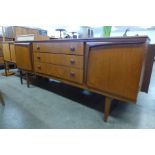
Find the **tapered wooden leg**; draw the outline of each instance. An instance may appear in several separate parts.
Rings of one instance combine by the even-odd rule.
[[[22,85],[23,83],[23,77],[22,70],[19,71],[20,75],[20,79]]]
[[[28,89],[29,88],[30,82],[29,73],[26,73],[27,85]]]
[[[113,98],[107,97],[106,97],[105,100],[104,114],[104,120],[106,123],[109,115],[112,99]]]

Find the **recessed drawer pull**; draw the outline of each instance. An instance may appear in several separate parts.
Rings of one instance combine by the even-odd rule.
[[[75,73],[74,72],[70,72],[70,76],[74,77],[75,75]]]
[[[76,48],[72,47],[71,46],[70,51],[74,52],[76,50],[74,49]]]
[[[37,50],[40,50],[40,48],[38,44],[37,45]]]
[[[73,64],[75,64],[75,60],[74,59],[70,59],[70,63]]]

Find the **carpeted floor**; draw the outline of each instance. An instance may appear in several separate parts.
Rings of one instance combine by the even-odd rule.
[[[125,104],[118,102],[114,101],[112,105],[112,109],[107,123],[103,121],[104,97],[100,95],[92,93],[88,93],[80,89],[56,82],[34,81],[30,88],[27,88],[25,80],[23,85],[20,84],[19,76],[11,76],[7,77],[3,76],[0,76],[0,90],[2,94],[5,101],[5,108],[0,103],[0,128],[37,128],[71,128],[84,129],[95,128],[99,129],[104,128],[145,128],[155,128],[155,64],[154,67],[150,86],[148,94],[144,93],[139,93],[137,103],[136,105],[130,104]]]

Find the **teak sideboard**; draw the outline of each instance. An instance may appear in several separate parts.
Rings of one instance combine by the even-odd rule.
[[[16,59],[15,50],[14,41],[7,41],[3,42],[3,55],[4,59],[5,73],[6,76],[14,74],[13,72],[9,72],[9,66],[10,62],[12,65],[13,63],[15,67],[16,65]]]
[[[36,75],[55,79],[67,84],[85,89],[101,94],[105,96],[104,119],[106,122],[108,117],[111,103],[112,99],[117,99],[123,101],[131,102],[135,103],[136,101],[138,92],[140,91],[143,80],[143,76],[145,65],[145,57],[146,57],[149,40],[147,36],[143,36],[139,37],[124,37],[84,39],[58,39],[46,41],[35,41],[15,42],[16,63],[18,68],[22,71],[26,71],[28,73],[33,73]]]

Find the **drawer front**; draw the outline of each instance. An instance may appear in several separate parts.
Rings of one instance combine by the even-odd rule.
[[[53,43],[51,42],[49,43],[33,43],[33,51],[38,52],[54,53],[61,53],[68,54],[83,55],[83,43],[77,42],[53,42]]]
[[[36,72],[44,74],[49,75],[63,79],[64,79],[74,82],[78,83],[82,83],[83,81],[83,70],[79,69],[72,68],[61,66],[51,64],[43,63],[39,63],[35,62],[35,70]]]
[[[42,53],[34,52],[34,61],[44,63],[49,63],[57,65],[67,66],[76,68],[83,69],[83,56],[68,55],[62,54],[56,54],[46,53]]]

